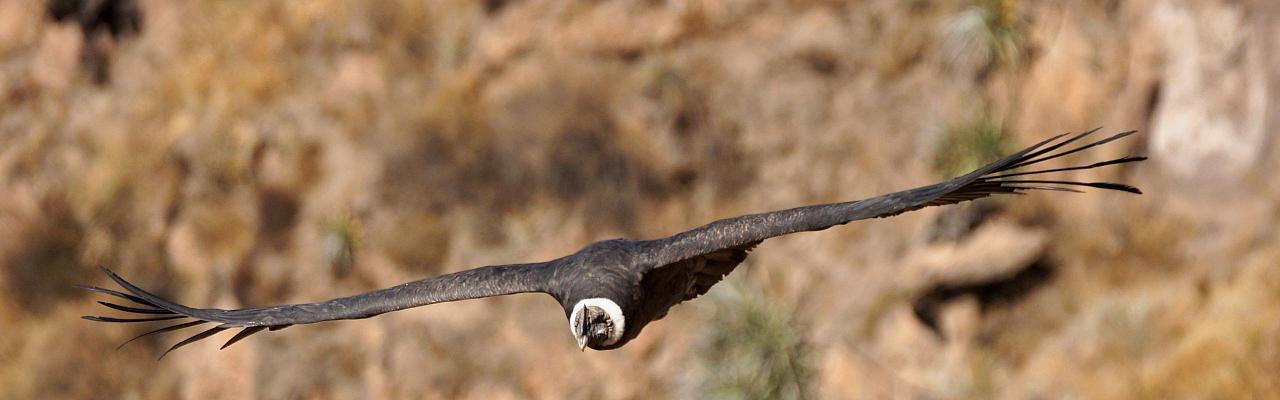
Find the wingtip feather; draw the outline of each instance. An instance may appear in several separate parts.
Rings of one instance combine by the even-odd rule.
[[[159,356],[157,360],[163,359],[169,353],[177,349],[208,337],[227,329],[227,328],[214,327],[196,334],[175,344]]]
[[[169,316],[142,318],[121,318],[98,316],[82,316],[82,318],[92,321],[101,322],[126,323],[159,321],[183,318],[187,317],[183,315],[169,315]]]
[[[241,340],[249,336],[262,331],[268,327],[265,326],[257,326],[253,327],[249,327],[242,330],[235,335],[220,347],[219,350],[224,349]]]
[[[1133,186],[1125,184],[1108,182],[1090,182],[1089,185],[1093,187],[1121,191],[1140,195],[1143,194],[1141,190]]]
[[[149,331],[134,337],[122,343],[116,347],[116,351],[128,344],[136,340],[153,334],[157,334],[182,329],[206,323],[209,321],[197,320],[164,327]]]
[[[167,310],[157,308],[145,309],[146,308],[131,307],[103,301],[98,301],[96,302],[102,305],[120,311],[142,314],[169,315],[177,313]]]

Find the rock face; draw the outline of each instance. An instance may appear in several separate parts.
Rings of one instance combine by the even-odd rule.
[[[1276,87],[1271,83],[1276,74],[1273,53],[1280,39],[1275,35],[1274,20],[1247,16],[1255,7],[1236,4],[1162,2],[1154,6],[1149,25],[1164,55],[1157,102],[1152,119],[1151,150],[1153,157],[1172,173],[1191,180],[1238,182],[1258,164],[1259,159],[1270,152],[1267,146],[1272,140],[1268,130],[1275,127],[1274,105]]]
[[[0,332],[0,398],[705,398],[720,393],[828,398],[1280,398],[1280,274],[1277,270],[1280,184],[1280,0],[1016,1],[433,1],[0,1]],[[116,353],[110,349],[143,329],[81,323],[96,304],[70,284],[105,284],[93,268],[100,263],[191,305],[231,308],[319,300],[480,265],[549,259],[609,237],[652,238],[738,214],[870,196],[937,181],[940,148],[954,133],[980,129],[992,138],[961,153],[978,154],[1098,126],[1142,133],[1072,163],[1143,153],[1153,160],[1098,176],[1062,172],[1066,178],[1131,182],[1146,195],[1042,193],[941,210],[933,209],[765,242],[710,295],[679,307],[619,351],[579,353],[566,333],[563,312],[536,295],[451,303],[360,320],[262,333],[220,353],[215,346],[189,345],[157,364],[154,352],[178,339],[140,340]],[[47,7],[131,5],[136,13],[74,17],[87,25],[50,22]],[[739,309],[763,327],[741,343],[710,343],[743,336],[716,322]],[[103,49],[111,79],[95,82],[80,54]],[[767,358],[767,364],[713,356],[716,348]],[[140,27],[126,38],[106,37],[111,23],[134,24]],[[759,367],[794,364],[799,374]]]

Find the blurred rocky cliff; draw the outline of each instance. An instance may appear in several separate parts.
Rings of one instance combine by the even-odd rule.
[[[0,360],[0,398],[1030,398],[1272,398],[1280,396],[1280,183],[1275,130],[1280,127],[1280,2],[1191,0],[1036,2],[1012,0],[900,1],[394,1],[248,2],[0,0]],[[1147,193],[1041,193],[918,212],[765,242],[729,279],[701,300],[683,305],[620,351],[577,353],[561,310],[548,297],[528,295],[437,305],[360,321],[301,326],[254,337],[226,350],[201,342],[154,361],[178,337],[151,338],[112,350],[144,328],[93,324],[78,316],[99,313],[95,296],[72,289],[74,283],[109,285],[95,267],[104,264],[145,287],[192,305],[229,308],[320,300],[481,265],[554,258],[606,237],[653,238],[738,214],[866,197],[944,179],[1050,135],[1100,126],[1141,133],[1064,164],[1142,153],[1150,162],[1067,177],[1130,182]]]

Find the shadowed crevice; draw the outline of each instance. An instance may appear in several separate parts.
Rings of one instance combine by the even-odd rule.
[[[1026,298],[1037,290],[1050,283],[1054,276],[1054,268],[1043,256],[1024,268],[1009,276],[978,282],[954,283],[938,283],[915,299],[912,304],[913,313],[920,322],[941,338],[946,339],[939,320],[941,310],[951,302],[967,296],[972,296],[978,301],[980,312],[984,313],[994,308],[1012,305]]]

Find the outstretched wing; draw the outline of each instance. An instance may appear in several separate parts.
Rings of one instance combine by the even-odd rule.
[[[926,207],[958,203],[1001,193],[1019,193],[1026,190],[1045,190],[1079,192],[1071,187],[1092,187],[1141,194],[1138,189],[1124,184],[1104,182],[1084,182],[1018,178],[1023,176],[1055,172],[1081,170],[1145,160],[1146,157],[1132,156],[1081,166],[1021,172],[1007,172],[1018,168],[1032,165],[1078,152],[1128,136],[1135,131],[1124,132],[1069,150],[1054,152],[1099,130],[1094,129],[1060,141],[1065,135],[1055,136],[969,173],[945,182],[856,201],[809,206],[719,220],[694,229],[649,242],[655,253],[654,268],[671,265],[725,250],[753,244],[769,238],[804,231],[817,231],[863,219],[888,217]]]
[[[529,292],[544,292],[555,265],[553,261],[545,263],[519,264],[482,267],[434,277],[357,295],[338,298],[322,302],[229,310],[192,308],[161,298],[130,283],[108,269],[102,268],[105,273],[129,293],[97,287],[77,286],[84,289],[121,298],[142,307],[122,305],[103,301],[98,302],[108,308],[140,315],[134,318],[87,316],[82,317],[91,321],[123,323],[186,319],[191,320],[143,333],[120,346],[144,336],[177,330],[207,323],[215,323],[212,327],[174,345],[165,353],[225,330],[235,328],[244,328],[225,343],[224,348],[248,336],[266,329],[277,330],[293,325],[335,320],[366,318],[388,312],[437,303]]]

